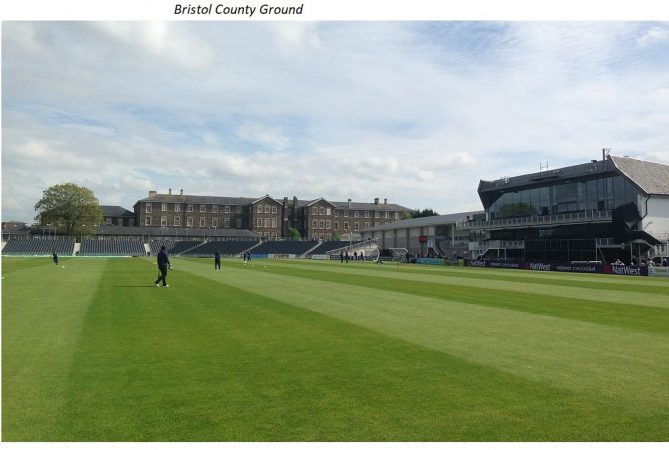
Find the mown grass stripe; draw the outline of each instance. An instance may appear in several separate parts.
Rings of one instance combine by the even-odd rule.
[[[663,308],[669,309],[669,279],[661,283],[667,289],[661,289],[659,293],[645,292],[646,284],[654,281],[645,277],[636,279],[637,292],[617,292],[615,288],[604,292],[598,288],[569,287],[568,284],[556,286],[548,282],[538,285],[522,282],[523,278],[518,276],[497,280],[476,277],[478,269],[466,270],[442,267],[426,269],[416,269],[410,265],[341,265],[329,262],[308,265],[283,262],[278,266],[276,262],[269,262],[268,269],[276,266],[285,268],[292,267],[297,271],[319,271],[328,273],[355,274],[379,278],[441,284],[445,287],[452,286],[477,287],[483,289],[504,290],[528,293],[538,295],[547,295],[603,302],[630,304]],[[532,272],[513,271],[517,273],[523,273],[531,279],[535,278]],[[586,274],[571,274],[568,279],[578,279]],[[442,274],[452,272],[454,276],[447,276]],[[630,282],[619,277],[622,282]],[[603,274],[595,277],[605,277]]]
[[[417,295],[359,286],[352,289],[350,285],[270,273],[270,269],[256,265],[257,269],[229,267],[224,279],[226,284],[277,300],[318,312],[427,347],[456,355],[476,363],[488,365],[528,379],[547,383],[579,393],[595,392],[600,396],[613,398],[640,413],[649,409],[664,408],[669,404],[669,393],[666,388],[666,375],[669,371],[669,338],[655,333],[642,333],[615,327],[472,304],[436,300]],[[178,263],[187,272],[201,275],[203,266],[197,262],[183,260]],[[213,272],[202,275],[212,279],[218,279],[219,275]],[[371,276],[369,285],[375,285]]]
[[[54,265],[50,259],[42,258],[21,259],[3,263],[2,305],[2,441],[30,441],[53,440],[64,410],[68,374],[87,308],[93,300],[106,261],[101,261],[92,267],[80,260],[67,259],[64,270]]]
[[[548,295],[514,290],[512,285],[502,284],[506,289],[496,289],[486,285],[462,283],[457,284],[401,278],[365,273],[357,272],[340,272],[334,273],[323,269],[317,270],[301,270],[289,265],[270,265],[267,270],[273,273],[307,279],[334,282],[351,286],[366,287],[403,293],[444,300],[502,308],[534,314],[546,315],[607,325],[611,325],[638,331],[669,334],[669,308],[624,304],[626,294],[609,292],[608,301],[576,299],[566,296]],[[610,301],[614,295],[619,297],[620,304]]]

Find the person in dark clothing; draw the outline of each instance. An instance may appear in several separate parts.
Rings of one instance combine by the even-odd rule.
[[[220,254],[218,250],[216,250],[214,255],[215,261],[215,270],[221,270],[221,259]]]
[[[155,281],[156,287],[160,287],[161,279],[164,287],[169,287],[166,281],[166,279],[168,268],[172,268],[171,267],[170,261],[166,251],[166,247],[162,246],[157,256],[157,262],[160,273],[159,278]]]
[[[58,256],[55,251],[54,249],[53,254],[53,261],[55,265],[58,265]]]

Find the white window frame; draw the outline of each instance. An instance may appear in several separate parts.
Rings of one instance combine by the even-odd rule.
[[[318,207],[314,206],[312,209],[312,215],[318,215]]]
[[[264,228],[270,228],[271,223],[270,218],[265,218],[264,221]]]
[[[354,222],[354,231],[357,231],[355,232],[359,231],[359,222]]]
[[[176,227],[180,227],[180,217],[174,217],[174,219],[173,226]]]
[[[152,213],[152,204],[148,203],[147,202],[145,212],[148,213]]]
[[[330,229],[331,227],[331,220],[326,220],[326,229]]]
[[[151,226],[151,216],[147,216],[149,215],[145,216],[145,226]]]
[[[162,203],[161,206],[161,211],[163,212],[167,211],[167,203]]]
[[[380,216],[379,217],[379,212],[378,210],[374,212],[374,218],[379,218]]]
[[[264,213],[266,214],[270,214],[271,209],[270,206],[271,205],[264,205]]]
[[[180,212],[181,209],[180,208],[181,205],[179,204],[175,204],[175,209],[174,207],[175,212]]]
[[[192,204],[188,204],[187,207],[187,212],[193,212],[193,206]]]
[[[318,220],[312,220],[312,228],[313,230],[317,229],[318,224]]]
[[[211,219],[211,223],[212,227],[218,227],[218,218],[215,217]]]
[[[271,219],[271,227],[273,228],[277,228],[277,219],[278,218],[274,217],[272,218]]]
[[[193,217],[187,217],[187,226],[188,228],[192,228],[193,226]]]
[[[364,215],[365,218],[369,218],[370,217],[370,213],[369,210],[365,210]]]
[[[166,227],[167,225],[167,216],[161,215],[160,222],[160,226],[162,227]]]
[[[224,212],[225,214],[229,214],[230,212],[230,207],[229,205],[225,205],[224,208]]]
[[[218,205],[213,205],[212,208],[212,213],[218,213]]]
[[[256,227],[258,228],[262,228],[263,222],[262,218],[257,218]]]
[[[344,231],[348,231],[349,229],[349,223],[350,222],[346,221],[344,223]]]
[[[206,205],[200,205],[200,213],[205,213],[206,211]]]
[[[262,204],[258,204],[257,207],[257,213],[263,213],[263,206]]]
[[[275,205],[273,205],[271,209],[272,209],[272,213],[275,214],[279,213],[278,212],[277,206]]]
[[[230,226],[230,219],[231,218],[228,217],[224,218],[224,226],[225,228],[229,228]]]

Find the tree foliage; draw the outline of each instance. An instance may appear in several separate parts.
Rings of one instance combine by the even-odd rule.
[[[412,218],[427,217],[432,216],[436,216],[439,214],[431,209],[426,209],[420,210],[416,209],[418,210],[413,211],[411,215]]]
[[[35,205],[35,210],[39,213],[35,218],[42,225],[50,224],[58,227],[61,233],[71,236],[93,234],[93,223],[102,223],[103,219],[102,210],[97,199],[91,190],[72,183],[53,185],[43,192],[43,196]]]
[[[300,231],[296,228],[290,228],[290,237],[293,239],[301,239],[302,237]]]
[[[340,234],[336,231],[334,231],[331,237],[331,240],[334,241],[340,241],[341,239],[341,238]]]

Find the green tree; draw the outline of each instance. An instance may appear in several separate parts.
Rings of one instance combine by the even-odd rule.
[[[102,210],[97,199],[91,190],[72,183],[53,185],[43,192],[43,196],[35,205],[35,210],[39,212],[35,218],[41,225],[52,224],[58,227],[61,233],[71,236],[93,234],[94,232],[92,225],[103,221]]]
[[[336,231],[332,234],[331,239],[333,241],[340,241],[341,239],[341,237],[337,231]]]
[[[301,239],[302,237],[300,231],[296,228],[290,228],[290,235],[291,239]]]
[[[439,215],[439,214],[431,209],[423,209],[422,211],[417,209],[417,210],[413,211],[411,215],[412,218],[426,217]]]

